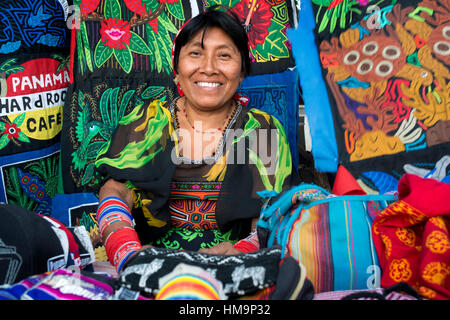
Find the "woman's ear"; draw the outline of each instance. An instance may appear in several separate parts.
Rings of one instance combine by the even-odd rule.
[[[177,89],[179,93],[180,96],[183,96],[184,94],[181,87],[179,83],[179,80],[177,75],[176,74],[173,80],[173,81],[177,87]]]

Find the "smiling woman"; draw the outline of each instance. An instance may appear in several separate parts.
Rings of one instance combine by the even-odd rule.
[[[210,156],[214,153],[221,141],[224,132],[237,112],[237,105],[233,98],[240,83],[248,71],[249,62],[248,47],[245,33],[239,32],[243,28],[229,15],[212,11],[217,17],[213,19],[197,19],[186,25],[174,41],[174,65],[175,81],[183,96],[174,103],[174,113],[182,112],[182,117],[176,117],[177,129],[181,129],[180,142],[183,155],[191,159],[198,160],[206,156]],[[192,139],[197,132],[198,136]],[[200,141],[202,148],[198,147]]]
[[[186,22],[174,41],[173,52],[174,79],[181,95],[168,106],[161,101],[154,101],[145,108],[141,106],[122,119],[110,142],[99,154],[95,165],[104,178],[99,194],[98,223],[109,259],[121,272],[135,252],[146,249],[145,245],[218,254],[237,254],[258,249],[258,239],[254,230],[262,205],[279,193],[297,183],[297,174],[291,160],[291,155],[285,133],[279,121],[272,116],[257,109],[249,109],[240,102],[245,100],[236,94],[239,85],[250,69],[248,38],[244,28],[230,13],[211,9]]]
[[[221,29],[217,27],[211,27],[204,33],[198,32],[180,51],[179,62],[177,68],[177,74],[175,78],[178,82],[184,93],[186,102],[185,101],[186,109],[199,112],[211,112],[216,113],[222,109],[226,114],[234,105],[232,99],[240,82],[242,81],[244,74],[241,68],[241,60],[240,53],[230,37]]]

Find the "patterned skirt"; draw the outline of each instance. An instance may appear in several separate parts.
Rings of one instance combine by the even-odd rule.
[[[172,228],[163,236],[150,244],[154,246],[182,250],[196,251],[203,248],[208,248],[218,244],[224,241],[234,242],[229,239],[229,233],[223,234],[219,229],[215,217],[216,202],[220,192],[221,187],[221,183],[213,182],[173,182],[171,186],[171,195],[169,201],[169,208],[171,215]]]

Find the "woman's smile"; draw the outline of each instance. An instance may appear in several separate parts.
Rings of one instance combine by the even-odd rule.
[[[197,85],[201,87],[214,88],[218,87],[222,84],[221,83],[213,82],[196,82]]]

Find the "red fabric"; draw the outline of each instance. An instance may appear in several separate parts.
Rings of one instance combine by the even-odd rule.
[[[382,271],[381,286],[388,287],[399,282],[406,282],[418,291],[423,296],[430,299],[450,299],[450,238],[449,234],[450,226],[450,185],[431,179],[427,179],[406,173],[399,182],[399,200],[390,205],[375,218],[372,229],[373,238]]]
[[[259,249],[256,245],[251,242],[244,239],[245,240],[240,240],[240,241],[234,244],[234,248],[242,252],[247,253],[256,251]]]
[[[258,236],[256,232],[252,232],[247,238],[241,240],[234,244],[234,248],[242,252],[246,253],[253,252],[259,250],[259,240]]]
[[[335,181],[333,186],[332,193],[336,195],[365,195],[366,193],[360,186],[356,180],[347,169],[343,165],[339,165],[336,175]]]
[[[422,178],[416,175],[410,174],[405,174],[400,180],[398,186],[399,199],[402,199],[420,211],[426,212],[428,216],[437,216],[450,213],[450,184],[443,183],[433,179]]]

